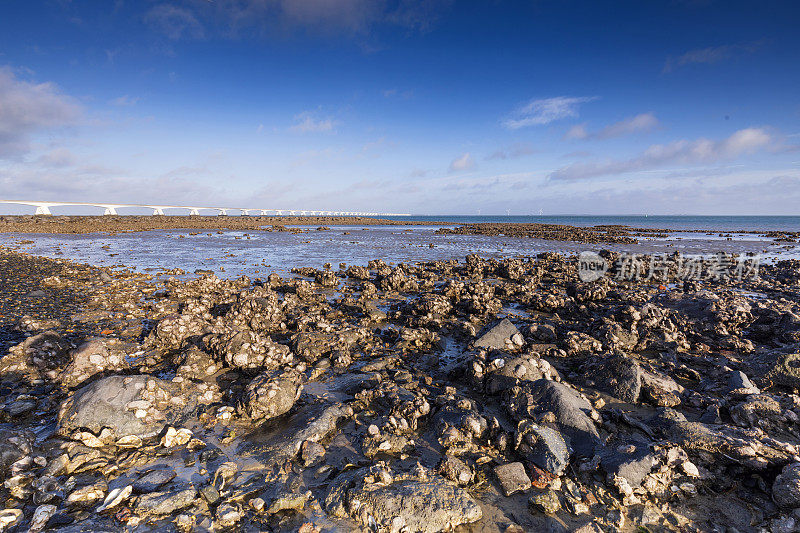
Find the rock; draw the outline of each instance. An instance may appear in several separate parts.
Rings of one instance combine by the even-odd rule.
[[[241,519],[242,515],[238,508],[228,503],[223,503],[216,509],[216,526],[221,529],[233,528]]]
[[[203,499],[210,505],[214,505],[220,501],[221,497],[219,491],[212,485],[208,485],[201,488],[199,492]]]
[[[792,388],[800,388],[800,353],[769,352],[764,354],[759,354],[748,360],[748,364],[752,367],[754,376],[767,383]]]
[[[600,465],[611,479],[617,477],[622,478],[633,488],[638,487],[656,463],[656,459],[648,443],[631,441],[612,446],[606,446],[600,453]]]
[[[70,343],[59,334],[52,330],[48,330],[28,338],[20,344],[10,348],[9,353],[0,360],[0,374],[12,373],[17,374],[26,374],[32,379],[39,378],[41,372],[52,371],[67,364],[69,360],[69,352],[72,347]]]
[[[316,465],[322,461],[326,453],[326,450],[324,446],[314,441],[305,441],[301,447],[301,458],[305,467]]]
[[[786,508],[795,508],[800,507],[800,463],[792,463],[785,466],[775,480],[772,487],[772,495],[773,501],[781,507]]]
[[[325,503],[325,509],[331,516],[342,518],[349,516],[367,527],[372,519],[376,527],[394,531],[406,530],[423,533],[431,533],[453,529],[459,525],[472,523],[482,519],[481,506],[464,490],[435,475],[412,476],[387,483],[379,476],[369,473],[369,468],[343,474],[332,482]]]
[[[62,372],[59,378],[62,384],[69,388],[75,388],[97,374],[108,371],[119,371],[128,367],[125,358],[125,348],[120,341],[115,339],[99,338],[94,338],[86,341],[71,353],[71,362]]]
[[[264,513],[269,514],[275,514],[280,512],[289,510],[297,512],[302,512],[312,495],[310,490],[306,490],[300,477],[298,476],[292,476],[284,481],[278,481],[270,483],[268,489],[260,495],[265,503]]]
[[[531,420],[527,419],[519,422],[515,435],[515,447],[518,453],[537,466],[552,474],[561,475],[568,465],[571,452],[564,439],[559,432],[551,428],[538,425]]]
[[[596,428],[590,416],[594,411],[591,405],[573,389],[561,383],[541,379],[525,385],[508,403],[508,408],[512,415],[519,420],[526,418],[538,419],[553,416],[552,422],[543,421],[542,424],[551,425],[568,439],[568,443],[575,453],[588,457],[592,456],[596,447],[600,445],[600,439]]]
[[[468,484],[473,480],[474,474],[471,468],[465,462],[458,458],[451,455],[445,455],[438,465],[437,470],[442,476],[463,486]]]
[[[654,372],[642,370],[641,375],[641,380],[640,399],[660,407],[674,407],[681,403],[681,395],[684,391],[684,388],[668,376]]]
[[[741,371],[733,371],[728,374],[727,384],[729,391],[741,390],[744,389],[753,394],[759,394],[760,390],[753,384],[745,373]]]
[[[544,343],[553,343],[557,338],[556,330],[551,324],[532,324],[529,329],[529,335],[536,341]]]
[[[627,357],[619,355],[602,360],[597,366],[592,366],[591,377],[595,388],[628,403],[636,403],[639,397],[642,371],[638,363]]]
[[[156,490],[176,477],[176,470],[169,468],[164,468],[162,469],[153,470],[136,480],[133,484],[133,490],[138,493],[149,493]]]
[[[486,379],[486,391],[490,394],[496,394],[510,389],[524,381],[534,381],[540,379],[544,376],[540,368],[538,358],[527,356],[521,356],[503,361],[503,365],[489,374]]]
[[[136,436],[142,438],[153,437],[163,430],[166,424],[174,422],[188,407],[180,394],[171,383],[146,375],[111,376],[91,383],[77,390],[64,401],[59,412],[58,427],[61,434],[69,434],[77,430],[87,429],[98,435],[106,427],[115,437]],[[178,401],[173,401],[173,392],[179,396]]]
[[[281,415],[289,411],[301,394],[302,388],[301,377],[299,373],[290,369],[285,371],[264,372],[252,380],[246,388],[243,402],[245,412],[253,419],[258,420],[262,419],[267,420]]]
[[[506,341],[510,341],[513,335],[520,333],[515,325],[507,319],[504,319],[485,333],[474,342],[474,347],[489,349],[495,349],[499,350],[504,349],[506,345]]]
[[[531,488],[531,481],[526,472],[523,464],[519,462],[515,462],[502,465],[499,465],[494,468],[494,473],[506,497],[520,491],[526,491]]]
[[[663,431],[672,444],[679,446],[688,451],[694,451],[709,454],[717,461],[724,463],[733,462],[747,468],[757,470],[784,465],[792,460],[793,454],[783,446],[766,436],[762,431],[698,422],[689,422],[684,415],[672,409],[664,408],[649,422],[650,426]]]
[[[558,495],[552,490],[544,490],[546,491],[537,492],[531,495],[529,499],[529,506],[536,511],[548,514],[555,514],[561,507]]]
[[[270,437],[264,444],[257,446],[253,452],[257,451],[265,456],[269,464],[281,464],[287,460],[295,458],[306,441],[319,442],[335,431],[338,422],[344,418],[352,416],[353,412],[351,407],[340,404],[331,405],[319,403],[302,406],[303,408],[292,414],[280,430]]]
[[[139,497],[135,509],[137,513],[144,515],[167,515],[179,510],[189,507],[194,501],[197,495],[197,490],[191,485],[176,491],[166,492],[156,492],[147,494]]]

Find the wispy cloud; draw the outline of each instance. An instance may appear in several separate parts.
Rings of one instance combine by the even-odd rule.
[[[677,164],[706,164],[750,154],[769,146],[773,139],[767,131],[761,128],[748,128],[736,132],[726,139],[719,141],[700,139],[692,141],[680,140],[664,145],[653,145],[639,155],[630,159],[570,164],[551,173],[548,178],[555,181],[573,181],[628,173],[638,171],[645,171]]]
[[[513,145],[496,151],[486,157],[487,160],[500,160],[513,159],[536,153],[536,150],[533,145],[526,143],[517,143]]]
[[[27,153],[30,149],[30,137],[37,133],[59,127],[75,124],[82,112],[81,108],[75,100],[61,93],[53,83],[36,83],[19,79],[10,68],[0,66],[0,158],[8,156],[17,156]]]
[[[40,156],[36,159],[36,163],[44,168],[63,168],[73,166],[77,164],[78,160],[76,156],[66,148],[57,148]]]
[[[294,133],[313,133],[330,132],[334,130],[335,123],[331,118],[320,119],[316,118],[311,112],[304,112],[294,116],[295,124],[290,127],[289,130]]]
[[[185,38],[199,39],[204,37],[205,33],[204,27],[192,11],[188,8],[167,4],[161,4],[154,7],[148,11],[144,18],[145,22],[153,29],[165,35],[170,39],[175,41]]]
[[[425,32],[431,29],[440,16],[450,8],[453,0],[401,0],[392,2],[367,0],[174,0],[169,4],[161,4],[152,9],[146,20],[153,28],[173,39],[202,37],[207,33],[215,32],[226,37],[239,38],[251,35],[262,37],[268,35],[277,35],[300,31],[326,35],[368,36],[377,27],[391,27],[420,32]]]
[[[594,139],[603,140],[638,133],[645,133],[651,131],[659,126],[659,121],[653,113],[642,113],[607,126],[596,132],[589,132],[585,123],[574,126],[568,130],[565,136],[568,139],[581,139],[579,140]]]
[[[124,95],[113,99],[109,102],[113,105],[124,107],[133,106],[139,102],[140,98],[138,97],[132,97],[128,95]]]
[[[569,97],[561,96],[550,98],[533,100],[515,110],[510,117],[503,121],[503,125],[509,129],[518,129],[523,127],[548,124],[555,121],[567,118],[574,118],[579,116],[578,110],[580,105],[597,99],[597,97]]]
[[[744,44],[724,45],[692,50],[675,57],[668,57],[662,70],[665,73],[669,73],[680,67],[692,64],[711,64],[730,59],[736,56],[749,54],[754,52],[762,45],[759,43],[752,43],[748,44]]]
[[[449,168],[450,172],[455,172],[467,170],[474,168],[475,165],[470,153],[467,152],[452,161]]]

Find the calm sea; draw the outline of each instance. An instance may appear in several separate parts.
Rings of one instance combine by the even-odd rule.
[[[644,215],[542,215],[515,216],[429,215],[416,215],[408,217],[386,217],[396,220],[417,220],[455,223],[478,223],[482,222],[505,223],[542,223],[581,226],[608,225],[626,225],[636,227],[657,228],[675,230],[705,230],[717,232],[740,231],[767,231],[778,230],[800,232],[800,216],[715,216],[669,215],[648,216]]]

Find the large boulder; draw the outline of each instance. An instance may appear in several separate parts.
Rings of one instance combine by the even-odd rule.
[[[93,382],[77,390],[64,401],[59,412],[58,423],[59,432],[67,435],[78,430],[89,430],[97,435],[106,427],[115,438],[130,436],[145,438],[156,436],[168,424],[172,424],[191,407],[188,401],[174,384],[148,375],[134,375],[132,376],[111,376]]]
[[[512,416],[518,420],[532,418],[544,425],[550,425],[565,437],[573,451],[583,456],[590,457],[594,454],[595,448],[601,444],[600,438],[591,416],[596,415],[591,405],[578,392],[566,385],[544,379],[540,379],[515,390],[516,394],[510,397],[507,407]]]
[[[625,402],[636,403],[639,397],[641,388],[642,372],[641,368],[636,361],[622,355],[615,355],[600,361],[598,364],[591,366],[590,376],[595,388]]]

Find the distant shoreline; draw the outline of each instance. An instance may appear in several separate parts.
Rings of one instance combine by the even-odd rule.
[[[413,221],[401,221],[368,217],[318,216],[220,216],[108,215],[85,216],[57,215],[0,215],[0,233],[39,233],[62,234],[114,233],[177,229],[197,230],[260,231],[266,226],[272,226],[278,229],[284,226],[335,226],[364,225],[394,225],[398,226],[421,225],[453,225],[445,222]]]
[[[534,222],[492,222],[470,223],[451,221],[413,220],[401,220],[367,217],[329,216],[221,216],[105,215],[83,216],[49,215],[0,215],[0,233],[39,234],[79,234],[102,233],[115,234],[162,230],[239,231],[302,231],[297,226],[311,226],[323,230],[331,226],[441,226],[435,233],[453,235],[483,235],[501,237],[522,237],[569,242],[633,244],[642,238],[663,237],[676,232],[717,234],[722,237],[732,233],[765,235],[779,242],[798,242],[800,232],[777,230],[769,231],[750,229],[725,230],[700,228],[686,229],[638,227],[623,224],[599,224],[591,226]]]

